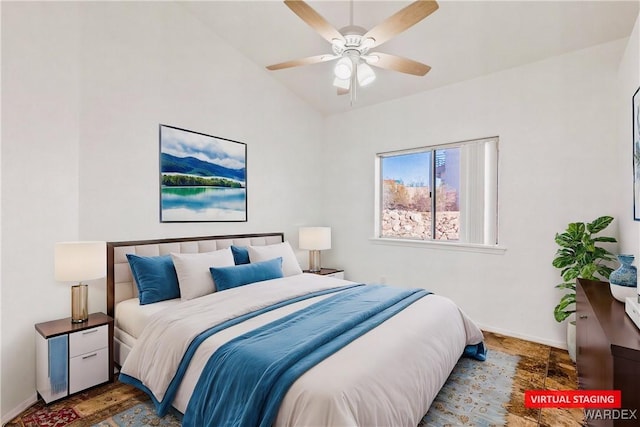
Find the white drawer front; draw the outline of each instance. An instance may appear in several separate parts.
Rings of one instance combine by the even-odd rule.
[[[104,325],[98,327],[72,333],[69,334],[69,356],[70,358],[93,351],[108,347],[108,325]]]
[[[71,358],[69,365],[69,393],[71,394],[108,381],[109,380],[108,359],[108,347],[103,349],[91,352]]]

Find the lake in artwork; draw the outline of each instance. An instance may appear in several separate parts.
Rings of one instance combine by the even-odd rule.
[[[162,187],[162,216],[164,221],[210,221],[213,217],[220,221],[246,221],[246,188],[190,187]]]

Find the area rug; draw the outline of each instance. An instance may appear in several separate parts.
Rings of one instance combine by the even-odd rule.
[[[153,405],[149,402],[140,403],[129,409],[113,416],[99,423],[93,425],[92,427],[139,427],[148,426],[171,427],[179,427],[181,424],[178,418],[172,414],[168,414],[160,419],[155,413]]]
[[[496,350],[489,350],[487,360],[483,362],[465,358],[460,359],[447,381],[433,402],[429,411],[421,421],[418,427],[435,426],[497,426],[506,424],[507,405],[510,399],[513,381],[519,357]],[[179,417],[173,414],[160,418],[156,416],[151,402],[145,394],[131,386],[116,382],[75,395],[51,405],[44,405],[41,401],[17,418],[8,423],[6,427],[141,427],[147,426],[170,427],[180,426]]]
[[[506,425],[507,407],[509,403],[512,390],[513,380],[520,357],[495,350],[489,350],[486,361],[482,362],[473,359],[465,358],[460,359],[441,390],[434,400],[428,412],[420,422],[419,427],[432,426],[472,426],[477,427]]]

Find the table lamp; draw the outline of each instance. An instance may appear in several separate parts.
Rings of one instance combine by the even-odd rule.
[[[88,286],[81,281],[103,278],[106,274],[106,243],[101,241],[78,241],[76,242],[60,242],[55,244],[55,280],[62,282],[77,282],[71,288],[71,323],[81,323],[88,320]]]
[[[299,230],[299,248],[309,250],[309,271],[316,273],[321,271],[321,258],[320,251],[322,250],[331,249],[331,227],[301,227]]]

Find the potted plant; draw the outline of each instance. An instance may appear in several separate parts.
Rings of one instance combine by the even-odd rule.
[[[598,243],[613,243],[617,242],[616,238],[604,236],[594,236],[605,229],[614,219],[610,216],[602,216],[589,223],[577,222],[569,224],[563,233],[556,233],[555,241],[559,246],[553,261],[553,266],[560,269],[563,282],[555,287],[567,291],[561,298],[554,310],[555,321],[561,322],[565,320],[575,312],[576,292],[576,279],[581,278],[593,280],[608,280],[610,273],[614,270],[605,263],[616,260],[614,255],[606,249],[598,245]],[[575,361],[575,320],[568,323],[568,342],[571,358]]]

